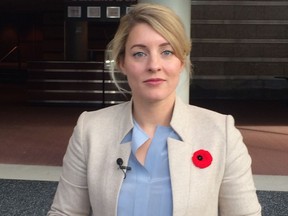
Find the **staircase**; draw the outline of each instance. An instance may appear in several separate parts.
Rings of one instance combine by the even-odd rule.
[[[118,91],[110,77],[109,71],[104,68],[104,62],[77,62],[55,61],[46,61],[44,62],[30,62],[28,65],[28,100],[30,103],[55,104],[64,104],[93,105],[105,107],[110,105],[120,103],[128,99],[122,93]],[[120,81],[127,85],[127,83],[122,77]]]

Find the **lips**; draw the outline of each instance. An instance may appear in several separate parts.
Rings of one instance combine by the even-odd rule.
[[[152,79],[148,79],[143,82],[146,83],[154,85],[159,84],[160,84],[166,80],[159,78],[150,78]]]

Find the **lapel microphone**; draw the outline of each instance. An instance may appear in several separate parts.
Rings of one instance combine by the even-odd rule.
[[[127,171],[131,170],[131,167],[127,166],[123,166],[123,159],[122,158],[118,158],[116,161],[116,162],[119,167],[119,169],[121,169],[124,175],[124,180],[126,178],[126,174]],[[126,170],[126,172],[125,171],[123,170]]]

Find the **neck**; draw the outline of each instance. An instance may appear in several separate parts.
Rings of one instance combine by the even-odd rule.
[[[174,96],[169,99],[161,101],[153,102],[146,102],[142,100],[133,99],[133,115],[135,119],[137,122],[146,133],[152,138],[156,129],[157,125],[168,126],[170,125],[170,123],[172,116],[175,100],[175,96]]]

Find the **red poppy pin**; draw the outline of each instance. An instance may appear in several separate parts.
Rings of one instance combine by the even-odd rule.
[[[213,159],[211,154],[208,151],[201,149],[195,152],[194,153],[192,157],[192,161],[196,167],[202,168],[200,169],[206,168],[211,165]]]

